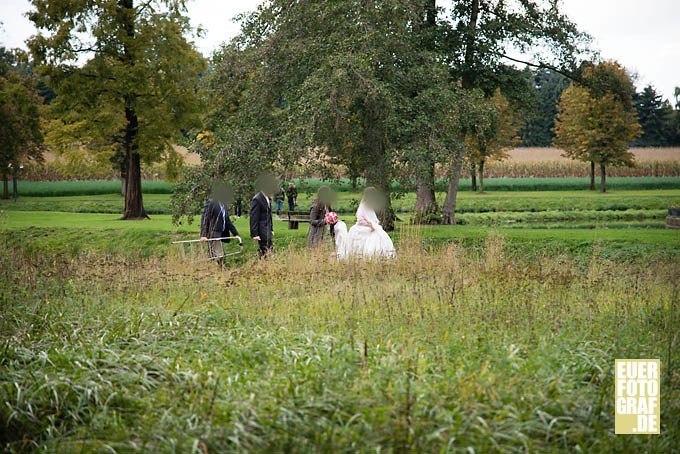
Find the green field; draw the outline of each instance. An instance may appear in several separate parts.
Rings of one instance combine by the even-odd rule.
[[[267,261],[256,260],[254,244],[246,238],[244,254],[229,260],[225,269],[179,256],[171,240],[197,237],[197,224],[172,225],[167,194],[146,194],[145,201],[151,221],[119,221],[122,199],[114,194],[20,198],[0,205],[0,444],[7,451],[88,452],[219,452],[476,451],[600,452],[619,451],[672,452],[680,445],[680,353],[679,261],[680,231],[662,228],[667,207],[680,204],[680,189],[616,189],[605,195],[586,191],[490,191],[485,194],[461,193],[459,226],[410,226],[411,193],[395,201],[402,219],[393,235],[399,254],[395,261],[337,263],[326,250],[315,254],[304,251],[307,229],[289,230],[283,221],[275,222],[277,255]],[[660,358],[662,363],[661,436],[614,436],[614,358]],[[350,213],[357,192],[341,192],[338,206]],[[247,237],[247,218],[239,218],[236,227]],[[351,224],[351,213],[340,217]]]
[[[21,195],[39,197],[82,195],[115,194],[120,192],[121,183],[117,180],[88,180],[84,181],[19,181],[18,190]],[[589,178],[490,178],[484,181],[486,190],[494,191],[547,191],[580,190],[587,189],[589,185]],[[634,178],[618,177],[607,178],[607,189],[624,189],[628,190],[643,189],[680,189],[680,177],[638,177]],[[345,179],[326,181],[315,178],[296,179],[299,191],[303,193],[314,193],[320,185],[325,184],[340,192],[351,192],[351,186],[349,181]],[[175,184],[159,181],[143,181],[143,189],[146,194],[171,194]],[[436,184],[437,190],[442,193],[448,186],[448,180],[439,179]],[[460,190],[466,191],[470,189],[471,183],[470,179],[460,179]],[[392,187],[397,191],[402,190],[402,185],[395,182]],[[363,185],[363,180],[358,180],[359,186]]]

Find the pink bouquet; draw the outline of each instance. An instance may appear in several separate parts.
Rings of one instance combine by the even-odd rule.
[[[339,218],[336,212],[329,212],[325,214],[325,220],[327,224],[332,225],[338,222]]]

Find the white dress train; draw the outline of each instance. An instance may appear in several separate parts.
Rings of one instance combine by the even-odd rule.
[[[374,210],[370,209],[362,201],[356,213],[357,223],[351,227],[348,231],[345,223],[341,221],[337,222],[334,228],[337,258],[342,259],[346,259],[350,257],[394,257],[396,253],[392,240],[382,227]]]

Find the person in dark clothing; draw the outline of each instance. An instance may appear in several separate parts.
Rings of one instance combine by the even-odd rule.
[[[250,224],[250,234],[253,239],[258,242],[260,256],[265,257],[273,252],[273,236],[274,234],[273,227],[271,201],[268,196],[264,191],[260,191],[251,199]]]
[[[280,213],[283,208],[284,201],[286,196],[283,187],[279,187],[277,191],[274,196],[274,200],[276,205],[276,212],[277,216],[281,214]]]
[[[294,182],[290,182],[287,192],[289,211],[294,211],[295,207],[297,204],[298,191],[297,190]]]
[[[228,203],[218,187],[213,193],[213,197],[209,199],[204,208],[201,218],[200,238],[202,242],[212,238],[219,238],[231,236],[239,236],[239,232],[231,221],[227,207]],[[209,244],[209,252],[211,257],[215,257],[223,255],[223,250],[220,244],[212,240]],[[228,242],[229,238],[221,241]]]
[[[310,224],[307,241],[307,249],[315,249],[321,245],[325,234],[327,222],[326,221],[325,215],[332,211],[331,204],[331,192],[329,187],[325,186],[321,186],[318,191],[316,197],[312,203],[312,207],[310,211]],[[333,225],[330,225],[330,229],[331,237],[333,237]]]

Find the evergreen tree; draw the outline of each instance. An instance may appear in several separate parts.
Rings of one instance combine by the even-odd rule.
[[[663,100],[661,95],[657,93],[653,86],[649,85],[640,92],[636,92],[633,97],[634,104],[638,114],[638,118],[642,129],[642,136],[635,141],[635,145],[644,147],[665,146],[669,145],[673,140],[674,133],[673,128],[673,110],[669,103]]]
[[[550,147],[554,138],[554,133],[553,129],[557,112],[557,105],[562,93],[569,83],[569,79],[562,75],[553,71],[546,69],[540,69],[535,71],[531,75],[535,92],[534,103],[527,116],[527,120],[519,134],[521,138],[521,145],[529,147]]]

